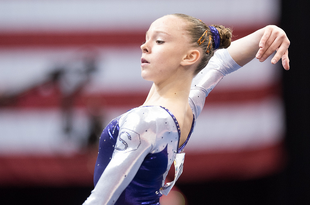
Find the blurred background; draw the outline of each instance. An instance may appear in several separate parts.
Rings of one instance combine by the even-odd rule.
[[[264,64],[254,60],[238,71],[224,78],[207,99],[205,107],[197,122],[196,129],[187,147],[184,171],[171,195],[163,199],[162,205],[185,204],[189,205],[206,204],[218,205],[223,204],[285,204],[310,204],[310,164],[309,117],[310,93],[309,68],[306,64],[309,45],[307,37],[309,15],[307,2],[300,0],[192,0],[146,1],[138,0],[92,1],[78,0],[39,1],[1,0],[0,6],[0,204],[11,205],[24,203],[39,204],[82,204],[93,188],[92,178],[97,152],[97,142],[103,128],[111,119],[131,108],[142,104],[151,85],[140,77],[140,46],[145,38],[145,33],[152,22],[163,15],[173,13],[183,13],[197,17],[207,24],[222,24],[233,29],[235,40],[269,24],[279,25],[286,31],[291,41],[290,53],[291,71],[284,71],[280,63],[272,65],[269,58]]]

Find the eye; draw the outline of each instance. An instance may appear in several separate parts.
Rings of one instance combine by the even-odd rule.
[[[161,40],[156,40],[156,43],[159,44],[163,44],[165,42]]]

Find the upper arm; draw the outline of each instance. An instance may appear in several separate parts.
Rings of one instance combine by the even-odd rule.
[[[150,133],[142,133],[139,129],[143,123],[146,123],[142,119],[137,116],[133,116],[129,119],[127,119],[120,126],[119,132],[111,160],[100,177],[94,189],[91,194],[85,202],[84,205],[97,204],[112,204],[116,201],[132,180],[136,174],[140,167],[145,157],[152,149],[154,142],[154,134]],[[148,125],[144,125],[145,127]]]
[[[208,95],[213,89],[221,80],[224,76],[240,68],[240,67],[234,60],[230,55],[226,49],[221,49],[216,51],[214,56],[211,59],[206,67],[201,71],[197,75],[193,80],[189,98],[190,98],[190,103],[192,108],[197,118],[200,113],[205,103],[205,99]]]

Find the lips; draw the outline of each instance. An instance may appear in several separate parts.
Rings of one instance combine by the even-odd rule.
[[[141,62],[142,64],[145,63],[150,63],[148,61],[143,58],[141,58]]]

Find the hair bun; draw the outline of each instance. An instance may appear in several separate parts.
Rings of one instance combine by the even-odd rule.
[[[218,30],[220,37],[221,40],[220,41],[219,49],[224,48],[228,48],[230,46],[231,42],[232,34],[232,30],[229,28],[224,27],[226,26],[220,25],[211,25],[214,27]]]

